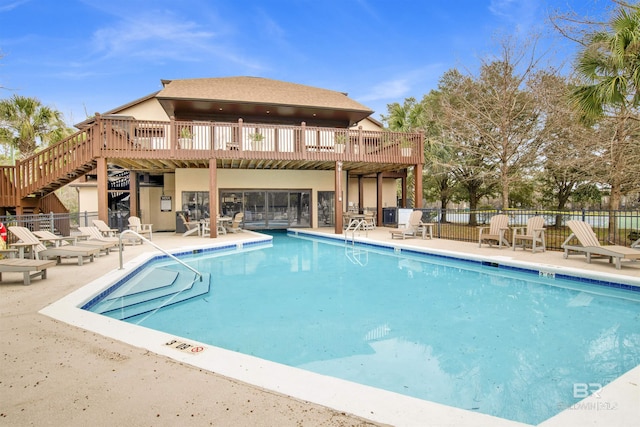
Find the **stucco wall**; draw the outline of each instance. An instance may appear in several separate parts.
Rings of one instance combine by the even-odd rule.
[[[360,208],[367,209],[373,209],[377,207],[377,180],[374,178],[363,178],[363,206]],[[397,186],[396,179],[383,179],[382,184],[382,207],[396,207],[397,203]],[[352,203],[354,207],[358,205],[359,195],[357,178],[350,179],[348,195],[348,202]]]
[[[98,208],[97,185],[87,186],[89,185],[84,185],[76,187],[78,191],[78,204],[79,212],[97,212]]]
[[[135,117],[138,120],[148,120],[169,121],[169,118],[157,99],[153,98],[123,109],[116,113],[120,115],[127,115]]]

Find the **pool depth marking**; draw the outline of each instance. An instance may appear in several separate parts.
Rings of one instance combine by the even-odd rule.
[[[181,351],[190,354],[200,354],[205,351],[205,347],[191,344],[178,340],[174,339],[165,343],[165,345]]]

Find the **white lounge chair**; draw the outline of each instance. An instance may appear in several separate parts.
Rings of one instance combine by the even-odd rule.
[[[507,215],[501,214],[494,216],[490,219],[490,223],[489,227],[483,226],[479,228],[479,247],[482,247],[483,241],[488,241],[489,246],[492,247],[493,243],[497,242],[500,249],[504,243],[508,248],[510,245],[505,234],[509,229],[508,225],[509,219]],[[485,230],[489,230],[486,233]]]
[[[408,222],[405,227],[400,227],[389,231],[391,235],[392,239],[397,238],[404,239],[408,237],[416,237],[419,231],[422,215],[422,211],[415,210],[411,212],[409,217]]]
[[[616,269],[621,269],[621,259],[626,259],[634,261],[640,260],[640,250],[624,246],[616,245],[601,245],[597,237],[590,224],[583,221],[575,220],[571,220],[566,222],[572,232],[561,246],[564,250],[564,258],[567,259],[571,251],[584,254],[587,258],[587,262],[590,263],[593,256],[608,257],[611,264],[615,261]],[[569,242],[574,238],[578,240],[579,244],[570,244]]]
[[[20,249],[21,254],[20,258],[24,258],[24,248],[30,248],[34,259],[43,259],[56,258],[59,265],[62,258],[77,258],[78,265],[83,265],[84,259],[87,258],[93,263],[95,256],[99,253],[100,249],[95,247],[68,245],[48,248],[44,246],[37,236],[32,233],[29,229],[19,226],[12,226],[8,229],[20,241],[16,243],[9,245]]]
[[[91,220],[94,225],[100,232],[103,236],[108,237],[114,237],[118,234],[118,230],[112,228],[102,220],[96,220]]]
[[[513,227],[513,239],[512,248],[514,252],[518,242],[522,242],[521,246],[525,249],[528,242],[531,242],[532,253],[535,253],[538,247],[541,247],[543,253],[546,249],[544,222],[544,218],[541,216],[536,216],[528,219],[526,227]]]
[[[46,279],[47,268],[55,266],[55,261],[47,260],[40,260],[17,258],[12,258],[8,259],[0,259],[0,281],[2,281],[2,272],[23,272],[23,281],[24,285],[31,285],[31,279],[39,276],[43,279]]]
[[[109,242],[90,239],[78,239],[78,236],[69,236],[65,237],[56,235],[47,230],[32,231],[43,243],[52,245],[55,247],[62,247],[70,245],[79,246],[85,246],[98,248],[102,252],[108,255],[111,249],[117,245],[117,242]]]
[[[142,224],[140,218],[135,216],[130,216],[128,219],[129,225],[129,229],[134,231],[141,235],[148,235],[149,240],[152,240],[152,224]]]

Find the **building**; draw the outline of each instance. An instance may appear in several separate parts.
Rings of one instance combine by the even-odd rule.
[[[416,179],[415,194],[422,193],[423,135],[419,133],[399,133],[387,131],[371,116],[374,112],[340,92],[258,77],[229,77],[173,80],[162,80],[163,89],[77,124],[79,132],[54,146],[49,147],[11,167],[0,167],[0,208],[20,215],[30,209],[53,209],[50,195],[55,189],[70,183],[78,188],[81,211],[97,211],[100,218],[113,224],[123,214],[140,216],[144,223],[153,223],[156,230],[175,230],[177,213],[183,212],[195,221],[214,214],[230,215],[244,211],[244,227],[252,229],[329,226],[342,233],[342,212],[349,210],[374,210],[380,223],[383,207],[396,207],[398,180],[402,188],[401,206],[406,204],[407,171],[413,167]]]

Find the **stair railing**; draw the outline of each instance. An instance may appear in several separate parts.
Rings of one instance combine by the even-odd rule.
[[[199,277],[199,281],[203,281],[203,275],[198,271],[184,262],[157,245],[152,242],[133,230],[128,229],[121,232],[119,238],[119,260],[120,270],[124,269],[123,264],[123,249],[122,236],[126,234],[132,234],[138,238],[148,243],[169,257],[193,272]]]

